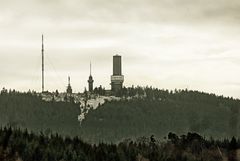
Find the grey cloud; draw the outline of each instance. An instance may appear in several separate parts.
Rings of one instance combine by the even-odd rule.
[[[124,0],[111,1],[107,0],[73,0],[69,1],[59,0],[40,0],[30,1],[30,0],[5,2],[1,0],[2,4],[1,5],[5,12],[14,11],[16,17],[23,18],[28,16],[31,20],[32,15],[36,18],[50,18],[54,22],[77,20],[90,20],[104,22],[150,22],[159,23],[172,21],[175,23],[176,21],[183,22],[199,22],[208,21],[212,22],[223,21],[227,23],[239,23],[240,7],[240,2],[237,0],[197,0],[133,0],[130,1]]]

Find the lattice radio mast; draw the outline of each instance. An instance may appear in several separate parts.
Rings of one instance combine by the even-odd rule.
[[[42,35],[42,51],[41,49],[42,53],[42,92],[44,92],[44,44],[43,33]]]

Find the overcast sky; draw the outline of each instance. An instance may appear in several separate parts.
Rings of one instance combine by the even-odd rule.
[[[124,86],[129,86],[133,85],[150,86],[167,89],[191,89],[214,93],[221,95],[240,98],[240,0],[234,0],[20,0],[0,0],[0,86],[25,91],[29,89],[41,91],[41,34],[44,33],[45,43],[46,65],[46,89],[51,91],[57,89],[64,91],[67,84],[67,77],[71,75],[71,82],[74,92],[83,91],[87,84],[89,73],[89,62],[92,61],[94,84],[96,86],[102,85],[108,89],[110,85],[110,76],[112,72],[112,56],[116,54],[122,55],[123,67],[125,78]]]

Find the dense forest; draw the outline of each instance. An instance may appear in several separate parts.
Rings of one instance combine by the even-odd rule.
[[[13,127],[18,127],[24,129],[26,128],[32,131],[37,132],[41,131],[48,135],[51,132],[56,132],[62,135],[79,135],[79,123],[77,119],[78,115],[80,112],[79,105],[74,103],[66,102],[58,102],[52,101],[50,102],[42,101],[41,96],[40,96],[33,92],[21,93],[14,91],[10,91],[2,90],[0,97],[0,122],[2,126],[7,125]]]
[[[239,137],[239,115],[240,101],[236,99],[223,97],[196,91],[184,90],[176,90],[174,91],[162,90],[149,87],[142,88],[140,87],[132,88],[125,88],[116,95],[122,98],[120,101],[115,101],[107,102],[95,110],[91,109],[81,124],[78,122],[77,118],[80,113],[79,104],[72,101],[55,102],[54,100],[47,102],[42,100],[40,95],[34,92],[21,93],[16,91],[3,89],[0,95],[0,122],[2,126],[9,126],[22,129],[26,129],[36,132],[42,132],[46,135],[53,133],[57,133],[63,136],[69,136],[71,137],[78,136],[91,143],[106,142],[118,142],[128,138],[137,138],[143,136],[147,136],[154,135],[159,138],[163,139],[169,132],[173,132],[179,135],[189,132],[196,132],[208,138],[213,137],[217,139],[230,138],[233,136]],[[104,94],[101,90],[95,90],[95,95],[99,91]]]
[[[228,161],[236,161],[239,159],[237,155],[240,145],[240,141],[233,137],[231,141],[227,140],[217,141],[212,139],[208,140],[195,133],[189,133],[185,135],[178,136],[173,133],[169,133],[168,136],[164,142],[159,142],[154,136],[138,138],[137,140],[126,140],[117,144],[109,144],[103,143],[97,144],[87,144],[78,137],[71,138],[59,136],[58,134],[51,134],[47,137],[42,133],[38,135],[17,129],[7,128],[0,128],[0,160],[3,161],[78,161]]]
[[[181,134],[189,132],[197,132],[207,137],[222,138],[236,136],[239,134],[239,115],[240,101],[232,98],[226,98],[222,96],[218,96],[197,91],[181,90],[170,91],[151,88],[142,88],[138,87],[136,88],[125,88],[118,95],[123,98],[119,101],[114,101],[108,102],[95,110],[91,110],[82,124],[82,131],[84,138],[88,138],[91,142],[92,140],[96,141],[100,138],[104,141],[112,141],[114,142],[123,139],[127,137],[134,138],[142,136],[147,136],[153,134],[162,139],[168,132],[174,132],[178,134]]]

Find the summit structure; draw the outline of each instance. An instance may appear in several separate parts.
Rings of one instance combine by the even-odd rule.
[[[108,95],[115,94],[120,90],[122,89],[124,80],[124,75],[122,75],[122,57],[119,55],[114,55],[113,58],[113,72],[111,76],[111,81],[110,86],[111,84],[111,90],[106,90],[108,93]],[[42,68],[41,73],[41,78],[42,76],[41,83],[42,93],[46,93],[45,90],[45,63],[44,59],[45,55],[44,42],[44,37],[42,33],[41,41],[42,39],[41,48],[41,58],[42,62],[41,67]],[[87,81],[88,83],[88,91],[90,94],[93,93],[93,89],[94,89],[93,85],[94,81],[92,74],[92,65],[90,61],[90,74]],[[68,75],[68,83],[66,87],[66,91],[67,95],[71,96],[72,92],[73,92],[70,81],[70,77]],[[102,88],[100,85],[99,90],[102,90]],[[105,91],[105,88],[104,89]]]
[[[124,80],[124,76],[122,74],[122,65],[121,56],[119,55],[114,55],[113,58],[113,75],[111,77],[111,90],[114,92],[116,92],[122,89],[122,87]]]
[[[92,75],[92,70],[91,72],[92,68],[91,63],[90,61],[90,75],[88,81],[88,86],[89,92],[92,92],[93,90],[93,83],[94,81]]]
[[[70,82],[70,77],[68,75],[68,82],[67,91],[66,89],[67,94],[72,94],[72,88]]]
[[[44,92],[44,38],[42,34],[42,47],[41,51],[42,57],[42,92]]]

